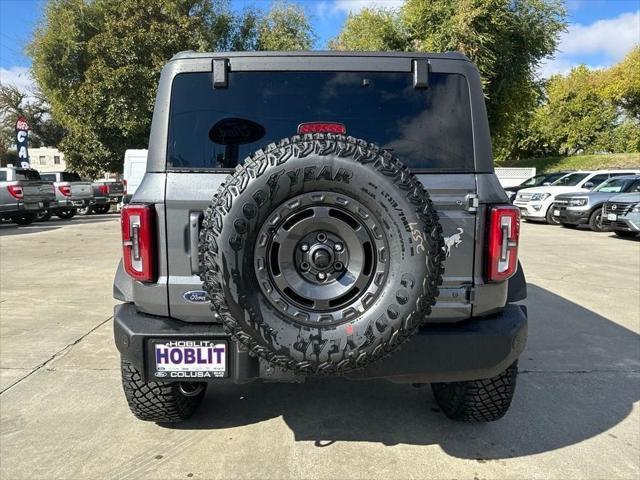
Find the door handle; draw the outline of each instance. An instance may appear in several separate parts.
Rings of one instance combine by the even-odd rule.
[[[194,274],[198,274],[200,269],[199,260],[199,235],[201,220],[203,216],[202,212],[190,212],[189,217],[189,230],[190,252],[190,256],[191,272]]]

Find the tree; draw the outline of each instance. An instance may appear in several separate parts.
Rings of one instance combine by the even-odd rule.
[[[310,28],[301,10],[280,3],[270,15],[257,10],[248,10],[240,14],[233,14],[225,0],[52,0],[48,3],[43,23],[37,29],[29,49],[33,62],[33,74],[45,97],[51,103],[53,117],[68,131],[60,146],[70,167],[86,175],[95,176],[104,171],[120,171],[125,150],[129,148],[146,148],[157,85],[161,68],[176,53],[184,50],[211,51],[228,49],[281,48],[310,47]],[[265,26],[281,35],[281,41],[267,34]]]
[[[612,101],[615,105],[624,110],[627,115],[640,121],[640,46],[636,46],[620,63],[602,72],[600,81],[603,95]]]
[[[308,50],[312,47],[314,36],[309,23],[303,10],[298,5],[288,4],[279,1],[259,22],[257,45],[257,50],[267,51],[270,50]]]
[[[51,118],[49,106],[44,100],[39,92],[28,92],[20,89],[13,85],[4,84],[0,83],[0,156],[10,155],[10,147],[15,144],[15,124],[18,117],[25,117],[31,129],[30,136],[30,145],[35,147],[42,146],[57,146],[64,134],[63,128]]]
[[[540,90],[536,72],[540,62],[555,51],[559,35],[565,27],[563,6],[559,0],[408,0],[398,11],[370,9],[349,17],[344,28],[331,45],[335,48],[348,50],[367,49],[441,52],[455,50],[464,53],[477,65],[483,81],[495,155],[498,160],[508,157],[516,147],[518,128],[538,101]]]

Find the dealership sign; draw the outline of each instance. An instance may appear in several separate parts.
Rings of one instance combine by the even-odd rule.
[[[28,137],[29,125],[24,117],[19,117],[16,123],[16,144],[21,168],[30,168],[29,156],[28,151]]]

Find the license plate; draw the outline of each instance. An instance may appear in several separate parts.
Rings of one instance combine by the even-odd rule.
[[[611,213],[607,214],[607,220],[610,221],[616,221],[617,219],[617,214],[614,214]]]
[[[169,379],[182,378],[189,379],[225,377],[227,372],[226,368],[227,360],[227,342],[215,340],[174,340],[170,341],[160,340],[153,340],[152,345],[153,363],[154,367],[153,374],[156,378],[165,378]]]
[[[83,201],[74,201],[71,203],[75,206],[84,206],[85,202]]]
[[[560,211],[558,210],[553,210],[553,214],[554,216],[558,216],[560,215]]]

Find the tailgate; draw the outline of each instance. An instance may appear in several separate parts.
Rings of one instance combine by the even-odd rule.
[[[23,199],[24,203],[33,203],[47,201],[53,201],[55,197],[53,184],[49,182],[33,181],[24,181],[19,183],[23,188],[24,195]]]
[[[225,178],[225,174],[181,173],[168,173],[166,189],[168,280],[169,305],[171,317],[186,321],[203,322],[213,320],[208,302],[202,303],[190,301],[187,292],[202,290],[202,284],[198,274],[197,245],[200,215],[209,205],[213,196]],[[429,192],[439,214],[446,246],[445,270],[438,300],[430,318],[434,322],[452,322],[466,319],[471,316],[471,291],[473,284],[476,219],[476,213],[467,208],[469,196],[476,193],[475,174],[425,174],[418,176]]]
[[[109,196],[122,196],[124,192],[124,187],[122,183],[118,182],[115,182],[111,183],[107,183]]]
[[[70,182],[71,191],[71,195],[73,199],[86,198],[91,198],[93,195],[93,188],[91,182]]]

